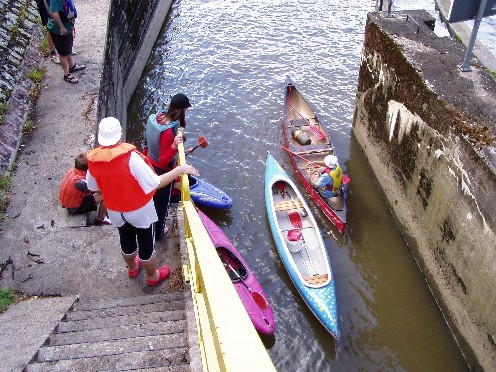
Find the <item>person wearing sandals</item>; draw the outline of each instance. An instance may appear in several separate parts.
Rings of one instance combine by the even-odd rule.
[[[88,170],[86,178],[88,188],[93,191],[101,191],[107,207],[108,216],[112,224],[118,228],[121,249],[124,260],[127,265],[129,278],[134,278],[139,275],[140,267],[144,267],[146,274],[146,283],[152,287],[168,277],[171,271],[167,265],[157,268],[157,260],[154,247],[155,242],[153,225],[158,220],[153,200],[156,190],[164,187],[182,174],[189,174],[198,175],[198,171],[191,165],[182,165],[160,176],[155,173],[146,156],[136,150],[135,146],[121,141],[122,130],[119,120],[109,116],[100,121],[98,132],[98,140],[100,147],[90,150],[87,155],[88,161]]]
[[[59,56],[61,66],[64,74],[63,79],[67,82],[73,84],[77,83],[78,79],[72,73],[83,70],[86,66],[75,63],[72,58],[73,41],[76,35],[75,20],[77,17],[77,12],[72,0],[44,0],[51,17],[47,23],[47,27]]]
[[[183,141],[183,137],[178,135],[178,131],[185,128],[185,112],[191,105],[187,96],[181,93],[173,95],[170,101],[168,110],[155,114],[150,115],[147,122],[145,130],[146,138],[146,146],[144,152],[158,175],[168,172],[176,166],[177,152],[177,145]],[[154,197],[155,207],[157,211],[158,219],[156,224],[155,239],[159,240],[169,231],[165,222],[170,201],[171,191],[171,183],[162,189],[157,191]]]

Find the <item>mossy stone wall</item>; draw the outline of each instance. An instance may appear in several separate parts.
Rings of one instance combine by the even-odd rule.
[[[496,103],[496,83],[493,77],[475,62],[472,73],[461,72],[457,66],[463,62],[465,48],[454,39],[437,37],[433,32],[434,19],[425,11],[394,12],[391,18],[380,12],[370,13],[367,20],[353,124],[353,134],[359,143],[424,274],[470,365],[476,369],[496,370],[496,293],[493,288],[496,281],[496,153],[495,149]]]

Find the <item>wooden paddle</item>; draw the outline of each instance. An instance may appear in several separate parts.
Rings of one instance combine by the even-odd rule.
[[[223,257],[219,255],[220,258],[224,266],[229,268],[244,285],[247,288],[251,295],[254,301],[262,310],[266,310],[268,306],[268,304],[265,298],[258,292],[252,290],[241,277],[238,273]]]
[[[192,153],[196,148],[200,147],[205,148],[208,146],[208,142],[205,136],[203,135],[201,135],[198,139],[198,144],[192,148],[188,150],[189,152],[184,156],[186,156]]]
[[[281,145],[281,148],[286,151],[299,158],[303,160],[308,163],[311,161],[298,154],[295,153],[289,149]],[[347,184],[352,180],[348,176],[344,174],[343,176],[342,183],[346,185]]]
[[[311,123],[309,119],[304,117],[299,111],[297,111],[295,107],[290,103],[289,99],[288,97],[287,103],[301,118],[305,120],[305,121],[309,126],[312,132],[317,138],[321,140],[325,138],[326,138],[326,134],[318,128],[313,124]]]

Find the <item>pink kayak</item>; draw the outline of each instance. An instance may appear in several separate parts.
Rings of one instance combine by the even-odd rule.
[[[261,286],[244,259],[219,227],[201,211],[197,210],[199,216],[202,221],[217,252],[250,318],[255,328],[260,334],[267,335],[273,335],[275,328],[275,322],[272,310],[265,294]]]

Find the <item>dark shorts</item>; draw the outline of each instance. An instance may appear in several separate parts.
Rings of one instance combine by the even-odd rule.
[[[73,46],[73,38],[72,34],[64,35],[60,35],[50,32],[54,45],[59,55],[63,57],[71,55]]]
[[[143,261],[147,261],[151,258],[154,251],[154,224],[151,224],[149,228],[146,229],[138,228],[126,222],[124,225],[118,228],[120,239],[120,243],[123,254],[128,255],[135,254],[138,250],[139,258]]]
[[[97,210],[97,205],[96,203],[93,195],[88,194],[84,196],[81,205],[77,208],[67,208],[69,214],[82,214]]]

